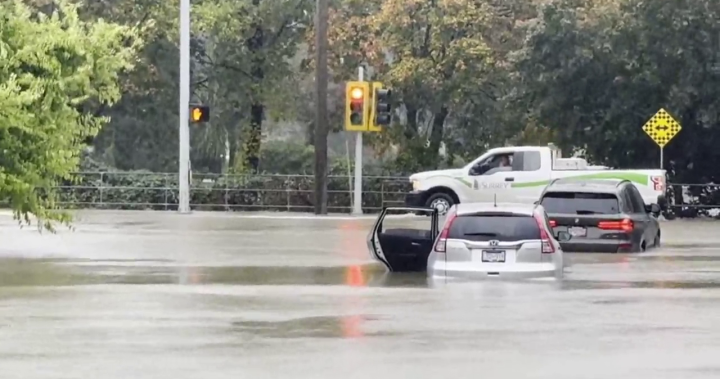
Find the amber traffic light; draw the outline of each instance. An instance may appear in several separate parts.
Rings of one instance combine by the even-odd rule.
[[[189,113],[190,119],[193,123],[203,123],[209,121],[210,111],[208,106],[204,106],[191,106]]]
[[[369,92],[370,87],[368,82],[348,82],[346,86],[345,113],[345,129],[349,131],[367,131],[369,122]]]

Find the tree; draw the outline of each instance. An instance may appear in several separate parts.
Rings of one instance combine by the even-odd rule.
[[[79,19],[77,8],[66,1],[57,1],[50,15],[34,12],[20,0],[3,0],[0,4],[0,199],[7,199],[16,219],[30,224],[32,215],[37,218],[39,226],[53,231],[53,220],[68,224],[71,217],[66,213],[57,211],[55,187],[63,181],[72,179],[72,172],[77,169],[84,141],[97,133],[108,120],[87,111],[86,107],[94,108],[94,103],[111,105],[121,97],[118,79],[121,72],[131,69],[140,43],[136,33],[129,28],[108,22],[84,22]]]
[[[223,120],[224,130],[219,134],[228,136],[232,166],[242,165],[255,173],[259,167],[260,147],[264,122],[268,116],[278,118],[286,117],[295,108],[287,105],[297,88],[297,78],[290,61],[296,54],[305,29],[310,20],[313,0],[206,0],[196,5],[196,38],[203,40],[202,49],[195,54],[202,76],[212,83],[204,95],[215,98],[220,97],[224,100],[221,111],[227,117]],[[236,162],[235,155],[240,152],[244,162]],[[228,81],[230,74],[235,80]]]
[[[133,71],[121,73],[119,80],[123,97],[111,107],[105,105],[97,110],[98,114],[111,118],[94,139],[95,157],[112,166],[123,170],[142,169],[165,172],[177,170],[178,138],[178,67],[179,55],[177,43],[179,7],[179,0],[139,0],[135,1],[117,0],[95,0],[82,3],[78,10],[82,20],[92,22],[102,19],[132,28],[145,42],[138,53],[139,57]]]
[[[638,0],[597,0],[593,1],[559,0],[542,7],[540,20],[531,31],[516,66],[523,86],[517,106],[529,110],[538,123],[551,129],[564,149],[583,148],[590,159],[615,167],[658,167],[658,148],[640,128],[660,108],[668,109],[685,128],[665,149],[666,167],[683,172],[674,179],[684,182],[706,182],[719,180],[716,167],[720,163],[718,110],[720,106],[720,60],[716,52],[720,42],[720,26],[716,21],[720,15],[720,3],[711,0],[660,2],[649,2]]]
[[[516,22],[534,17],[532,0],[496,1],[443,0],[439,1],[397,0],[383,1],[335,0],[331,13],[330,48],[335,82],[341,83],[352,78],[358,65],[370,66],[374,79],[382,81],[393,89],[396,112],[395,124],[380,135],[371,136],[370,140],[378,152],[398,150],[396,164],[402,172],[437,167],[441,164],[439,153],[441,145],[445,143],[448,165],[456,157],[473,158],[490,145],[503,143],[522,129],[519,124],[507,122],[505,99],[511,66],[507,63],[509,54],[521,45],[523,36],[515,26]]]

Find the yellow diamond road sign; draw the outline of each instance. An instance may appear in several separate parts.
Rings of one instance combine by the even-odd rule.
[[[649,137],[661,147],[663,147],[682,129],[680,124],[666,111],[664,109],[660,109],[642,128]]]

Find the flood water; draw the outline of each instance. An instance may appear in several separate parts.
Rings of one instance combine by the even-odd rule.
[[[254,378],[427,378],[452,377],[533,378],[684,378],[720,378],[720,224],[709,221],[675,221],[662,223],[663,248],[640,254],[567,254],[571,264],[563,281],[437,283],[416,274],[390,274],[369,259],[364,240],[374,219],[296,217],[279,219],[272,215],[245,217],[223,213],[180,215],[168,212],[82,212],[75,230],[42,235],[32,228],[19,229],[7,214],[0,217],[0,379]]]

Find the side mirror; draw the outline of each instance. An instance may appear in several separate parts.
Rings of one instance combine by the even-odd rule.
[[[486,162],[482,164],[476,165],[471,168],[470,173],[472,175],[478,176],[483,174],[484,173],[489,170],[489,166]]]
[[[649,208],[650,208],[649,212],[653,214],[659,214],[662,210],[659,204],[651,204]]]
[[[563,231],[558,231],[556,237],[559,242],[565,242],[571,240],[572,236],[567,232]]]

